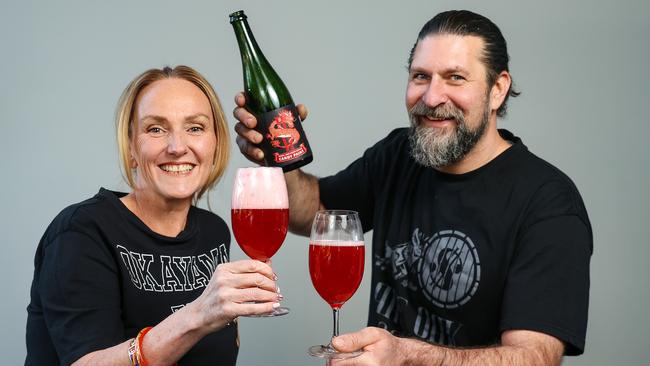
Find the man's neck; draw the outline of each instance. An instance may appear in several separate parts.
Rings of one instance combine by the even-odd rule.
[[[511,143],[500,136],[496,127],[496,123],[491,123],[489,127],[486,129],[485,133],[473,148],[468,152],[466,156],[458,162],[447,166],[436,168],[439,171],[450,174],[462,174],[470,172],[479,168],[487,164],[510,147]]]

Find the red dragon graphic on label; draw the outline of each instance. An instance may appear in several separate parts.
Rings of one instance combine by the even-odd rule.
[[[285,153],[274,153],[274,159],[276,163],[283,163],[294,159],[306,153],[307,150],[303,143],[299,147],[295,147],[300,140],[300,133],[295,127],[295,118],[292,110],[288,109],[282,109],[268,125],[268,132],[265,137],[269,140],[272,147],[276,149],[282,149]]]
[[[286,109],[279,112],[273,120],[268,126],[269,133],[265,137],[270,140],[271,144],[274,148],[283,149],[287,151],[300,140],[300,134],[295,128],[295,118],[291,110],[286,110]]]

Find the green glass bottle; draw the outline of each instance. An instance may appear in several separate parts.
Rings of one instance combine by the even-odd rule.
[[[287,88],[266,58],[260,49],[252,33],[243,10],[230,14],[230,22],[233,27],[239,47],[242,62],[246,108],[257,117],[257,125],[256,130],[262,134],[264,140],[259,144],[265,155],[265,162],[267,166],[282,167],[283,171],[287,172],[307,164],[313,160],[312,152],[302,127],[299,115]]]

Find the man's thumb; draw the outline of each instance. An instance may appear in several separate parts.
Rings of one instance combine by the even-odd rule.
[[[358,349],[356,338],[351,334],[347,334],[336,337],[332,339],[332,345],[338,350],[342,352],[349,352],[354,351]]]

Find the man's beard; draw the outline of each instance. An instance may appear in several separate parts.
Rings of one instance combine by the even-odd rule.
[[[478,126],[473,130],[468,127],[463,112],[455,106],[446,104],[432,108],[425,105],[422,101],[418,101],[409,111],[411,126],[409,133],[409,140],[411,149],[410,153],[414,160],[423,166],[437,168],[451,165],[461,160],[476,144],[484,134],[489,122],[489,104],[486,99],[483,116]],[[456,123],[455,129],[451,132],[446,132],[445,129],[441,129],[419,125],[418,117],[425,116],[431,118],[454,119]]]

